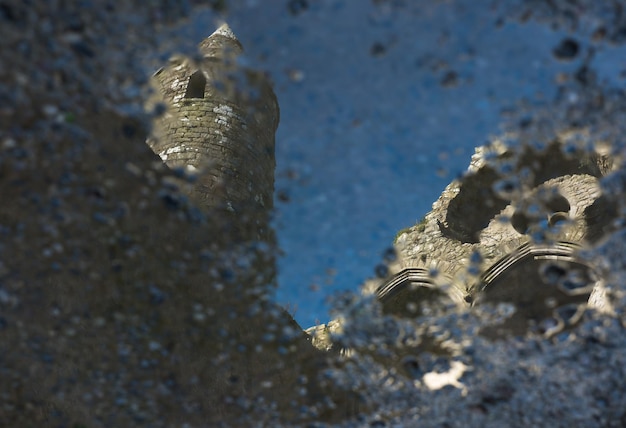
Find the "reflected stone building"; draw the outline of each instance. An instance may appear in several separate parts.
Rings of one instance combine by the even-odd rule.
[[[614,161],[606,154],[580,146],[577,142],[584,140],[581,129],[544,145],[510,146],[500,141],[478,148],[466,175],[450,184],[420,223],[401,232],[396,239],[397,260],[390,264],[387,278],[369,281],[364,287],[364,293],[374,293],[381,302],[384,312],[402,317],[420,316],[424,305],[454,305],[470,307],[485,302],[514,304],[516,313],[496,330],[484,330],[487,335],[522,334],[529,330],[547,333],[555,332],[577,321],[580,305],[588,301],[594,288],[600,293],[602,275],[577,254],[589,242],[596,242],[608,231],[616,209],[601,196],[599,179],[612,170]],[[226,24],[200,44],[201,57],[195,64],[189,59],[171,59],[170,64],[154,74],[168,111],[158,121],[149,145],[170,168],[183,168],[187,174],[198,174],[198,182],[193,185],[192,195],[203,204],[246,215],[233,221],[250,238],[268,236],[267,219],[272,206],[274,171],[274,134],[278,125],[279,105],[264,75],[239,68],[236,61],[243,48]],[[321,348],[328,348],[327,333],[338,327],[336,322],[307,330]]]
[[[9,2],[0,12],[4,62],[12,66],[3,71],[0,188],[6,202],[0,208],[1,253],[0,274],[0,426],[168,427],[173,426],[405,426],[623,426],[626,419],[624,313],[624,229],[613,220],[622,216],[626,178],[623,169],[597,182],[612,167],[599,149],[580,147],[567,135],[559,137],[558,146],[530,149],[499,145],[480,150],[472,172],[449,187],[424,221],[399,236],[397,260],[389,266],[390,276],[366,285],[367,297],[349,302],[342,321],[348,333],[329,338],[331,347],[356,351],[351,356],[317,350],[289,315],[270,299],[269,279],[274,246],[257,243],[270,233],[266,221],[271,207],[274,135],[279,109],[264,76],[239,68],[228,52],[238,52],[239,44],[225,26],[205,42],[200,56],[171,62],[154,78],[161,91],[154,112],[163,113],[151,130],[152,116],[127,108],[143,82],[142,54],[154,48],[158,29],[191,12],[183,2],[141,2],[133,0],[112,7],[106,2],[93,2],[90,8],[52,2]],[[484,327],[481,300],[530,302],[520,325],[555,330],[560,322],[574,323],[579,307],[550,294],[559,289],[575,302],[585,302],[591,288],[601,291],[603,262],[614,276],[607,280],[617,316],[588,311],[572,334],[483,341],[475,326]],[[432,326],[460,347],[450,359],[408,347],[420,341],[421,326]],[[585,125],[595,113],[620,127],[626,93],[616,100],[579,106]],[[434,393],[428,379],[449,371],[462,374],[464,364],[470,373]],[[537,301],[551,311],[547,324],[529,310]],[[589,243],[599,260],[592,265],[578,250]],[[474,311],[435,312],[439,301],[443,307],[475,306]],[[424,301],[429,316],[417,320]],[[408,375],[396,369],[396,361],[408,369]],[[483,331],[496,337],[507,330]],[[622,131],[612,141],[618,150]]]
[[[407,303],[419,303],[433,294],[433,289],[442,290],[449,301],[464,306],[472,306],[485,302],[514,304],[517,312],[501,328],[504,332],[524,333],[528,327],[547,333],[574,321],[576,310],[568,311],[587,301],[594,288],[601,288],[601,275],[577,254],[588,243],[598,241],[611,228],[611,219],[616,217],[615,208],[601,196],[599,180],[612,169],[612,160],[603,153],[591,152],[573,144],[578,135],[574,133],[540,147],[508,147],[500,141],[478,149],[465,176],[449,185],[421,223],[400,233],[395,243],[399,253],[398,261],[391,266],[392,279],[369,285],[369,290],[377,293],[387,312],[408,315]]]

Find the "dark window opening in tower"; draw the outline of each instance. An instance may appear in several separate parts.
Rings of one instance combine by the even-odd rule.
[[[198,70],[190,76],[188,84],[185,95],[185,98],[204,98],[204,93],[206,85],[206,79],[202,71]]]

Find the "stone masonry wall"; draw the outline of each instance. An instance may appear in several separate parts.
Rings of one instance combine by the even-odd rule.
[[[581,260],[576,253],[588,242],[597,240],[611,231],[611,222],[615,215],[614,208],[601,197],[599,179],[615,167],[614,160],[599,153],[576,152],[564,157],[562,148],[567,136],[560,136],[564,139],[554,141],[542,150],[534,150],[526,147],[508,148],[499,141],[478,148],[465,177],[449,184],[422,221],[397,236],[395,243],[398,259],[390,264],[387,277],[368,280],[363,287],[364,294],[374,294],[381,300],[384,312],[399,316],[412,318],[423,314],[424,305],[433,308],[441,304],[468,307],[484,301],[514,303],[517,313],[498,332],[490,330],[485,333],[490,336],[514,333],[521,334],[529,327],[537,328],[539,322],[552,317],[561,308],[587,301],[596,308],[609,311],[609,303],[595,296],[603,295],[601,273]],[[334,320],[327,324],[307,329],[320,349],[332,348],[329,334],[342,330],[341,321]],[[569,293],[554,284],[546,284],[546,278],[536,275],[551,267],[564,276],[555,280],[564,283],[569,273],[580,279],[579,289]],[[521,181],[510,188],[508,194],[497,191],[502,181],[521,176]],[[566,212],[554,212],[553,200],[565,201]],[[521,230],[515,219],[525,215],[529,230]],[[442,352],[436,345],[426,341],[427,345]]]
[[[366,291],[373,292],[384,289],[389,282],[408,271],[415,271],[414,277],[423,279],[411,281],[429,287],[434,284],[446,292],[454,302],[464,305],[470,304],[480,297],[488,274],[494,271],[514,275],[516,262],[529,255],[527,247],[536,253],[553,254],[552,258],[570,263],[577,261],[576,251],[585,243],[588,236],[603,227],[595,223],[609,221],[591,213],[600,196],[599,178],[610,170],[605,168],[608,160],[598,155],[576,155],[567,160],[554,154],[561,152],[561,142],[554,142],[541,152],[529,153],[526,148],[520,148],[517,153],[512,150],[502,150],[491,162],[483,162],[485,152],[497,150],[497,143],[489,147],[479,148],[466,177],[450,184],[444,191],[422,223],[399,235],[396,241],[398,261],[390,265],[390,279],[374,281],[366,286]],[[522,177],[520,182],[511,187],[509,194],[497,191],[502,181],[507,180],[508,176],[500,171],[510,168],[510,177]],[[474,225],[468,228],[466,223],[451,224],[450,220],[462,219],[465,212],[475,212]],[[559,201],[561,208],[554,208],[555,201]],[[503,263],[510,263],[499,269]]]

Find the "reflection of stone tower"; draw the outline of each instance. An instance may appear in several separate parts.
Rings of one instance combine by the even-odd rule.
[[[179,168],[197,178],[192,191],[194,199],[201,205],[230,212],[236,216],[235,231],[245,238],[255,239],[268,237],[268,214],[272,207],[275,163],[274,152],[274,140],[279,118],[278,103],[271,87],[264,75],[241,68],[237,65],[237,58],[242,50],[241,45],[228,26],[224,24],[199,45],[201,56],[197,61],[187,58],[172,58],[169,64],[154,75],[168,110],[155,125],[154,136],[147,142],[170,168]]]

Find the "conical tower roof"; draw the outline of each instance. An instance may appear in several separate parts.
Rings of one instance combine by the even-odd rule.
[[[199,48],[202,54],[206,57],[225,58],[237,56],[243,52],[243,47],[227,23],[223,23],[217,30],[199,44]]]

